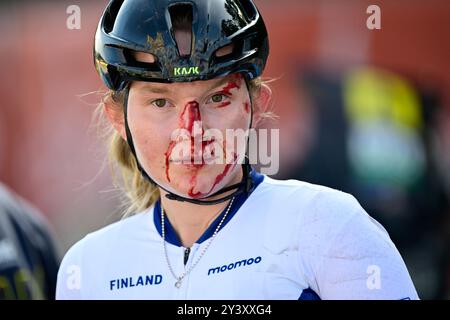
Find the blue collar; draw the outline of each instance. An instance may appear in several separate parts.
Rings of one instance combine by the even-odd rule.
[[[221,229],[229,222],[249,196],[250,194],[241,193],[235,198],[232,206],[228,214],[223,223]],[[169,220],[166,215],[165,224],[166,241],[173,245],[181,247],[182,246],[181,242],[171,224]],[[222,212],[211,224],[208,228],[196,242],[199,244],[210,238],[213,234],[218,225],[225,214],[227,207]],[[161,203],[159,198],[155,203],[154,212],[154,223],[159,234],[162,236],[161,218]],[[253,192],[257,187],[263,180],[264,176],[252,169],[250,173],[254,187]]]

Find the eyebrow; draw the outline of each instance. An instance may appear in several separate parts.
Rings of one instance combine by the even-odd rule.
[[[153,93],[162,94],[168,93],[173,90],[170,90],[165,88],[159,87],[150,86],[146,86],[140,89],[143,91],[149,92]]]
[[[169,93],[173,91],[172,89],[168,89],[164,87],[146,86],[141,89],[141,90],[152,93],[161,94],[165,94]],[[229,81],[233,81],[228,78],[230,77],[223,77],[218,81],[208,88],[205,92],[208,92],[220,86]]]
[[[211,87],[208,88],[207,91],[208,92],[220,86],[229,81],[232,81],[229,79],[230,78],[226,76],[222,78],[221,77],[220,81],[219,81],[211,86]]]

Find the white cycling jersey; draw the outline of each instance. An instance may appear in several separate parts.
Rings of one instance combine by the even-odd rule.
[[[57,299],[419,299],[402,258],[383,227],[366,213],[353,196],[333,189],[294,180],[281,181],[256,173],[253,169],[252,176],[256,187],[248,197],[243,195],[236,198],[227,217],[213,242],[198,263],[183,280],[179,288],[174,287],[176,281],[169,269],[164,252],[161,232],[160,201],[144,212],[115,223],[88,235],[72,247],[65,255],[58,274]],[[180,275],[195,263],[223,216],[224,211],[209,227],[202,236],[188,251],[182,246],[168,220],[165,224],[168,257],[176,275]]]

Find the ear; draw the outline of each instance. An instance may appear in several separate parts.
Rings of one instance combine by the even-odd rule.
[[[126,141],[127,140],[124,120],[124,116],[122,107],[115,102],[110,97],[106,99],[105,100],[103,106],[105,114],[106,114],[108,120],[115,129],[120,136]]]
[[[254,102],[253,123],[253,127],[255,127],[260,123],[263,118],[262,116],[268,109],[271,101],[272,95],[272,91],[268,85],[262,84],[258,90],[254,98]]]

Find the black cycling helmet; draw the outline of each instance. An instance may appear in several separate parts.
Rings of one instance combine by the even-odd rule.
[[[167,83],[206,80],[240,72],[244,77],[246,83],[262,74],[266,63],[269,51],[268,34],[263,20],[252,0],[111,0],[101,19],[95,36],[94,59],[96,68],[106,86],[115,91],[125,90],[124,116],[127,140],[142,175],[152,183],[156,184],[143,169],[137,157],[127,119],[127,107],[130,81],[134,80]],[[243,165],[243,178],[241,182],[225,188],[201,200],[182,197],[167,190],[169,199],[207,205],[223,202],[241,193],[249,193],[252,188],[252,181],[249,174],[251,169],[246,155]],[[180,52],[175,33],[177,27],[174,23],[179,15],[188,17],[191,34],[190,53]],[[151,63],[137,61],[135,54],[139,52],[151,54],[155,61]],[[228,196],[213,200],[206,199],[236,189]]]
[[[110,89],[120,90],[131,80],[162,82],[182,82],[198,80],[205,80],[234,73],[242,73],[249,80],[261,75],[266,63],[269,51],[267,30],[262,18],[252,0],[114,0],[109,3],[102,17],[96,33],[94,51],[95,65],[103,81]],[[192,41],[190,54],[182,56],[179,52],[172,21],[173,13],[180,9],[192,17]],[[145,52],[153,55],[157,60],[153,63],[137,62],[132,52]],[[232,52],[224,56],[216,56],[217,51],[230,45],[234,46]]]

